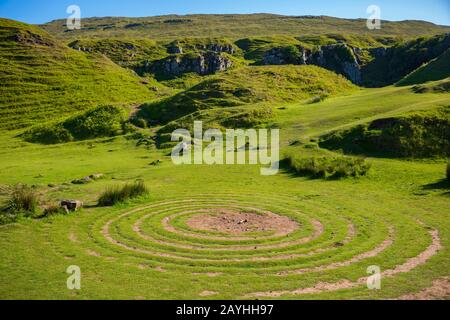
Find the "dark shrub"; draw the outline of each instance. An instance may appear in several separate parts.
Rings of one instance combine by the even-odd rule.
[[[74,140],[80,140],[114,136],[126,132],[128,128],[125,123],[125,113],[120,107],[106,106],[96,108],[79,115],[70,118],[63,122],[55,124],[50,124],[34,127],[24,133],[22,137],[27,141],[35,143],[51,144],[64,143]]]
[[[124,112],[120,107],[106,106],[104,107],[98,107],[83,114],[69,119],[64,122],[64,127],[68,129],[76,139],[80,140],[84,139],[113,136],[120,134],[122,130],[122,124],[125,119]]]
[[[23,135],[23,137],[26,141],[34,143],[51,144],[65,143],[69,142],[73,140],[73,136],[71,134],[68,130],[64,128],[62,124],[57,124],[55,125],[47,125],[39,126],[32,128]]]
[[[118,203],[121,203],[127,200],[139,197],[140,196],[148,194],[149,192],[143,181],[137,181],[132,184],[127,184],[123,186],[119,186],[111,187],[102,193],[98,200],[98,206],[112,206]]]
[[[68,213],[65,209],[61,207],[56,205],[51,205],[53,206],[46,207],[41,216],[42,218],[47,217],[58,215],[65,215]]]
[[[446,157],[450,155],[450,108],[446,107],[434,111],[418,112],[395,118],[378,119],[367,125],[360,125],[348,130],[334,132],[321,138],[320,146],[332,150],[342,150],[346,153],[357,154],[366,154],[376,156],[384,156],[418,158],[439,157]]]

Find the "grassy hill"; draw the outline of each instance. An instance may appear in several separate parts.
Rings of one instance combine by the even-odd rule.
[[[37,27],[5,19],[0,19],[0,67],[2,71],[0,75],[0,115],[2,119],[0,129],[11,129],[24,127],[64,116],[102,104],[134,104],[144,102],[156,96],[156,92],[151,90],[142,80],[130,71],[119,67],[110,60],[99,54],[90,55],[70,49],[44,31]]]
[[[450,50],[450,34],[427,37],[422,37],[398,43],[386,50],[386,52],[363,67],[363,83],[367,86],[371,86],[380,87],[394,84],[412,72],[419,68],[424,64],[443,55],[443,60],[438,61],[436,67],[443,67],[440,73],[448,74],[450,70],[446,61],[448,57],[447,51]],[[433,71],[435,64],[431,64],[429,71]]]
[[[436,110],[409,113],[396,117],[378,119],[366,124],[357,126],[347,130],[334,132],[323,137],[320,146],[334,150],[342,150],[347,153],[360,154],[375,156],[405,157],[416,158],[441,157],[446,157],[450,156],[450,142],[448,138],[450,135],[450,106],[443,108],[439,108]]]
[[[450,49],[449,49],[437,58],[426,64],[425,64],[417,69],[397,83],[397,85],[409,85],[418,84],[426,82],[444,79],[450,77]]]
[[[233,107],[265,102],[275,104],[312,99],[322,100],[329,96],[351,92],[357,88],[343,77],[327,70],[313,66],[299,66],[288,65],[284,66],[259,66],[245,67],[237,70],[233,70],[210,77],[191,88],[181,92],[174,96],[160,101],[144,105],[139,114],[153,123],[165,123],[198,111],[208,109]]]
[[[108,17],[102,18],[91,18],[83,19],[82,31],[68,31],[65,25],[65,20],[56,20],[42,26],[51,33],[63,39],[88,38],[96,38],[147,37],[153,39],[172,39],[182,37],[196,38],[201,37],[227,37],[235,39],[250,37],[256,37],[274,35],[284,35],[299,36],[307,34],[325,34],[331,31],[341,34],[394,35],[410,36],[448,32],[450,27],[438,26],[428,22],[411,20],[398,22],[383,21],[383,26],[381,30],[369,31],[366,26],[366,19],[342,19],[325,16],[285,16],[269,14],[246,14],[242,15],[195,15],[179,16],[175,15],[139,18]]]

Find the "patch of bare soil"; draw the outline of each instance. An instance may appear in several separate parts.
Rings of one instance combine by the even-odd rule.
[[[101,255],[97,252],[93,250],[88,249],[87,251],[86,249],[86,253],[91,256],[97,257],[101,257]]]
[[[223,275],[223,273],[219,272],[211,272],[207,273],[194,273],[191,275],[202,276],[215,277]]]
[[[238,235],[243,233],[256,232],[272,232],[277,236],[284,236],[293,232],[299,228],[298,223],[287,217],[274,214],[270,212],[264,212],[263,214],[259,214],[252,212],[217,208],[219,209],[211,209],[206,213],[193,216],[187,223],[188,226],[193,229],[212,232],[217,232],[234,235]]]
[[[374,257],[381,253],[393,244],[394,228],[391,227],[389,231],[389,237],[385,240],[379,245],[372,250],[357,255],[348,260],[339,262],[332,263],[328,265],[314,267],[288,271],[279,273],[279,275],[297,274],[301,274],[311,272],[317,272],[336,269],[340,267],[348,266],[355,263],[368,258]]]
[[[219,294],[217,292],[209,291],[204,291],[200,293],[199,296],[202,297],[206,297],[215,295]]]
[[[74,233],[70,233],[68,237],[71,242],[75,243],[79,243],[79,241],[77,237]]]
[[[442,278],[434,281],[432,287],[426,288],[419,292],[402,296],[396,300],[445,300],[450,298],[450,282],[449,278]]]

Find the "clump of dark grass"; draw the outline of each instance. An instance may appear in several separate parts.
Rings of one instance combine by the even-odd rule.
[[[5,206],[0,210],[0,225],[10,223],[16,222],[21,216],[29,217],[34,216],[36,212],[38,207],[39,199],[37,194],[34,189],[25,185],[16,185],[12,190],[7,201]]]
[[[137,181],[131,184],[127,184],[123,186],[115,186],[107,188],[100,196],[98,200],[98,206],[112,206],[116,204],[124,202],[127,200],[139,197],[140,196],[145,195],[149,193],[148,189],[143,181]]]
[[[363,158],[341,156],[337,157],[302,157],[294,155],[290,155],[288,159],[289,166],[298,174],[304,176],[308,176],[314,178],[333,179],[337,179],[349,177],[359,177],[367,175],[372,165]]]
[[[39,218],[44,218],[52,216],[60,215],[64,215],[68,214],[68,211],[62,207],[57,205],[51,205],[44,209],[44,210]]]
[[[16,213],[20,212],[24,213],[33,214],[36,212],[38,205],[38,196],[34,189],[26,185],[17,185],[12,191],[10,197],[4,210],[5,211],[11,213]]]

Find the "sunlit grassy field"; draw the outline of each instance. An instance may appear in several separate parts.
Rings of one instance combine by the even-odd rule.
[[[18,131],[2,131],[0,142],[0,182],[5,185],[23,183],[35,186],[43,203],[53,203],[63,199],[78,199],[85,202],[85,208],[76,213],[37,220],[23,219],[17,223],[0,227],[0,298],[7,299],[250,299],[376,299],[397,298],[430,287],[435,280],[449,277],[450,246],[450,189],[445,180],[446,159],[412,160],[369,158],[372,168],[367,176],[337,180],[310,179],[296,175],[284,167],[277,176],[260,176],[259,166],[244,165],[228,166],[175,166],[168,155],[171,151],[136,145],[135,140],[125,136],[48,146],[27,143],[17,137]],[[304,144],[328,132],[416,110],[429,110],[450,104],[450,93],[413,93],[410,87],[388,87],[380,89],[362,89],[350,95],[331,98],[319,103],[276,104],[271,126],[281,129],[282,153],[321,154],[329,151],[306,148]],[[213,230],[200,230],[193,227],[189,220],[205,213],[216,213],[223,211],[250,211],[260,215],[271,213],[290,218],[297,227],[287,234],[278,234],[270,229],[257,232],[244,232],[238,236]],[[110,208],[96,208],[98,195],[110,185],[119,185],[143,179],[150,190],[150,195]],[[368,290],[366,285],[367,267],[378,265],[383,273],[381,290]],[[82,290],[68,291],[66,269],[72,265],[80,266]],[[72,185],[71,181],[95,173],[103,173],[105,178],[84,185]],[[155,160],[161,160],[160,165],[153,165]]]

